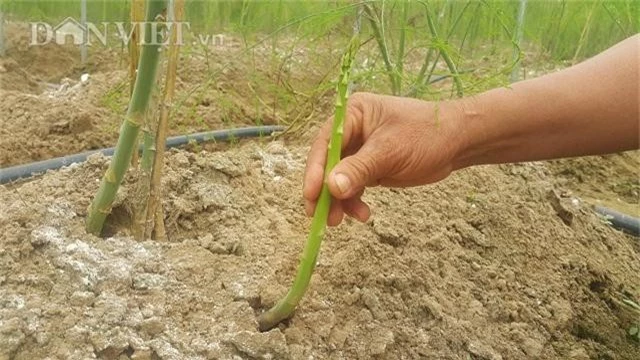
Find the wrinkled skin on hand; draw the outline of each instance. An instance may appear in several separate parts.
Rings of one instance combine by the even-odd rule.
[[[454,160],[459,148],[455,140],[458,118],[449,103],[434,103],[414,99],[355,92],[349,98],[344,128],[342,159],[326,179],[333,198],[328,224],[334,227],[341,222],[345,214],[363,222],[371,216],[370,207],[361,199],[366,187],[374,186],[404,187],[421,185],[436,182],[445,178],[455,169]],[[312,217],[322,185],[327,150],[333,119],[329,119],[315,139],[308,155],[304,179],[303,192],[306,214]]]

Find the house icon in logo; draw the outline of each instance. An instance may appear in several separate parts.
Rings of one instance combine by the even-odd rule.
[[[59,45],[63,45],[67,43],[67,38],[71,36],[74,45],[86,44],[87,28],[71,17],[68,17],[60,23],[53,29],[54,31],[55,43]]]

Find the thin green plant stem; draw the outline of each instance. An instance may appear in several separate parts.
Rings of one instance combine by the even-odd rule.
[[[559,13],[559,17],[552,22],[556,25],[549,33],[550,33],[549,41],[546,45],[546,49],[549,54],[553,56],[556,52],[558,43],[561,38],[562,30],[561,26],[565,17],[567,4],[566,0],[561,1],[561,10],[557,13]]]
[[[448,52],[442,44],[439,45],[440,54],[445,62],[451,73],[456,87],[456,93],[458,97],[462,97],[464,95],[463,86],[458,72],[455,64],[450,56]],[[426,2],[422,1],[421,2],[425,7],[427,19],[427,23],[432,36],[437,43],[441,41],[439,37],[432,17],[430,11],[429,6]]]
[[[494,10],[494,16],[493,16],[508,38],[511,39],[511,42],[515,49],[514,54],[522,55],[520,44],[514,40],[514,36],[511,32],[508,26],[506,25],[501,16],[501,12]],[[512,60],[514,61],[508,66],[509,72],[513,68],[514,64],[518,61],[520,61],[520,56]],[[492,9],[491,4],[485,0],[482,0],[482,3],[490,9]]]
[[[419,71],[415,81],[413,87],[410,92],[408,92],[407,96],[414,97],[418,96],[422,93],[423,81],[428,67],[431,62],[432,57],[434,52],[434,49],[430,47],[427,51],[424,61]]]
[[[447,40],[451,39],[458,25],[464,16],[464,14],[471,5],[471,0],[461,9],[460,13],[449,30],[447,34]],[[461,54],[464,47],[464,43],[466,39],[469,34],[473,20],[471,20],[467,26],[466,30],[462,36],[462,41],[460,41],[460,47],[458,51]],[[480,5],[479,3],[476,7],[476,12]]]
[[[450,39],[462,18],[466,11],[472,3],[470,1],[465,4],[465,5],[455,19],[452,24],[447,34],[447,39]]]
[[[424,81],[425,86],[429,84],[434,73],[436,67],[441,55],[440,54],[439,50],[434,61]]]
[[[466,30],[460,43],[459,52],[461,52],[464,47],[465,43],[466,43],[468,39],[470,43],[477,39],[477,34],[479,30],[481,16],[478,15],[482,13],[481,12],[482,3],[478,2],[475,9],[475,15],[469,23]],[[474,48],[472,45],[469,55],[473,56],[474,52]]]
[[[175,24],[183,21],[184,7],[185,0],[175,0],[170,2],[173,7],[173,11],[169,11],[169,20],[172,25],[170,29],[167,68],[159,120],[157,127],[155,142],[157,146],[154,159],[153,159],[146,218],[145,234],[145,238],[150,239],[154,233],[156,240],[165,240],[163,213],[161,205],[161,179],[164,159],[165,147],[173,101],[175,92],[175,87],[179,57],[178,33]]]
[[[155,133],[157,130],[159,120],[158,120],[160,111],[158,109],[160,101],[158,100],[161,98],[160,91],[163,79],[159,74],[163,66],[158,66],[156,70],[155,83],[146,114],[141,128],[142,144],[142,153],[140,161],[140,168],[145,176],[149,177],[157,149],[155,138]],[[163,53],[161,51],[158,63],[162,63]],[[168,34],[171,30],[165,25],[162,26]],[[166,23],[168,21],[163,18],[162,21]]]
[[[131,232],[134,238],[139,241],[146,240],[145,235],[146,220],[148,212],[148,201],[150,190],[151,175],[154,159],[157,149],[154,133],[158,125],[158,116],[157,111],[153,111],[158,107],[158,90],[161,86],[161,77],[156,73],[156,84],[153,88],[153,93],[150,100],[147,111],[143,119],[140,136],[142,141],[142,154],[139,160],[139,169],[137,181],[134,186],[132,206],[132,221]],[[167,23],[163,13],[162,17],[156,17],[157,20],[162,21],[161,27],[167,31],[166,23]],[[138,155],[138,151],[134,151],[133,158]],[[162,52],[158,61],[162,63]],[[160,72],[161,66],[158,66],[156,71]]]
[[[498,69],[482,77],[477,81],[470,84],[467,88],[472,89],[479,88],[490,81],[495,79],[504,74],[511,72],[514,65],[513,61],[512,63],[503,68]],[[510,40],[515,48],[518,49],[518,54],[521,54],[520,47],[513,39],[513,35],[509,29],[509,28],[502,19],[499,12],[494,11],[493,14],[497,23],[504,32],[504,33]],[[491,7],[491,3],[485,0],[481,0],[483,5],[487,7],[491,10],[496,10]],[[520,61],[519,57],[518,59],[514,59],[514,61]]]
[[[365,0],[360,2],[356,2],[318,13],[309,14],[289,22],[279,27],[273,31],[267,34],[258,41],[235,54],[226,62],[222,64],[216,69],[208,74],[205,81],[200,82],[184,93],[176,102],[175,108],[179,109],[196,91],[209,89],[218,76],[229,67],[236,63],[237,60],[247,56],[249,53],[268,41],[272,40],[280,34],[292,27],[303,23],[311,19],[330,15],[336,13],[340,13],[373,1],[374,0]]]
[[[146,118],[147,123],[146,127],[142,130],[142,135],[143,145],[142,154],[140,162],[140,166],[141,170],[147,172],[151,170],[156,150],[154,137],[153,136],[153,131],[151,127],[152,119],[155,116],[150,114]]]
[[[368,19],[381,54],[391,85],[391,90],[394,95],[398,94],[398,89],[397,82],[395,74],[395,70],[390,57],[389,51],[384,40],[381,28],[381,22],[378,17],[375,11],[367,4],[363,4],[364,10],[367,15],[367,19]]]
[[[145,222],[147,215],[147,209],[151,172],[156,151],[155,139],[153,138],[151,128],[153,122],[153,115],[147,114],[144,119],[144,123],[142,131],[142,155],[139,162],[139,170],[137,182],[135,185],[133,206],[132,223],[131,231],[134,238],[140,241],[145,240]],[[135,155],[139,151],[134,151]]]
[[[573,57],[573,63],[576,63],[581,52],[588,37],[591,26],[593,15],[598,4],[599,6],[599,1],[595,0],[590,10],[585,24],[582,30],[580,38],[578,42],[578,45]]]
[[[144,0],[131,0],[130,3],[130,38],[128,46],[129,56],[129,96],[132,95],[136,79],[136,72],[139,61],[140,51],[140,33],[141,31],[139,23],[144,20],[145,12],[145,4]],[[138,151],[134,151],[132,158],[131,165],[133,168],[137,167],[139,158]],[[136,143],[139,141],[136,138]]]
[[[514,47],[512,58],[514,63],[510,78],[511,83],[517,82],[520,78],[522,52],[520,48],[522,43],[524,32],[524,27],[525,15],[527,4],[527,0],[519,0],[519,3],[516,29],[514,37],[514,42],[518,44],[518,47]]]
[[[400,93],[402,92],[402,82],[404,67],[405,45],[406,39],[407,23],[410,0],[406,0],[403,2],[402,17],[402,22],[400,31],[398,49],[396,61],[396,80],[397,92]]]
[[[314,269],[322,240],[325,232],[331,201],[331,196],[328,185],[324,182],[319,196],[307,241],[305,245],[296,276],[292,285],[285,297],[280,300],[277,304],[258,318],[258,322],[260,331],[266,331],[274,327],[283,320],[291,316],[307,289]],[[348,49],[343,56],[339,80],[337,86],[337,98],[335,106],[335,113],[331,137],[327,152],[327,160],[324,173],[326,177],[340,160],[341,152],[344,120],[346,116],[346,110],[349,88],[349,81],[352,64],[359,45],[358,37],[354,36],[351,40]]]
[[[443,19],[445,15],[447,7],[448,6],[449,6],[451,0],[447,0],[443,3],[442,7],[439,12],[437,18],[439,19]]]
[[[130,58],[129,71],[130,89],[129,93],[132,94],[135,85],[136,75],[136,70],[139,62],[140,48],[139,44],[140,42],[140,26],[137,24],[142,21],[145,15],[144,0],[131,0],[130,7],[130,20],[132,28],[131,31],[131,35],[129,43],[129,54]]]
[[[148,106],[155,82],[161,43],[160,34],[155,21],[165,8],[165,0],[148,0],[144,34],[145,38],[141,53],[135,85],[126,116],[121,127],[120,133],[115,152],[108,168],[102,179],[97,193],[90,206],[85,225],[87,232],[98,235],[101,233],[107,215],[111,212],[111,208],[119,187],[129,166],[141,124]]]
[[[423,89],[427,87],[430,82],[430,80],[440,55],[438,52],[427,77],[427,71],[434,53],[434,47],[430,47],[423,63],[414,82],[413,89],[408,94],[408,96],[415,97],[420,97],[423,92]],[[461,20],[465,12],[471,4],[471,2],[467,2],[455,19],[447,35],[447,40],[451,37]]]

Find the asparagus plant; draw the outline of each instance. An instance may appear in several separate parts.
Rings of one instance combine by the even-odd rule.
[[[129,56],[130,60],[129,64],[130,96],[133,92],[136,78],[136,73],[140,52],[140,29],[139,25],[142,21],[144,17],[144,0],[132,0],[130,6],[131,34],[129,45]]]
[[[87,231],[96,235],[100,234],[107,216],[111,211],[111,207],[115,198],[116,194],[130,163],[141,124],[147,110],[155,80],[160,53],[161,37],[156,20],[162,13],[165,8],[165,0],[148,0],[144,27],[144,37],[134,90],[131,98],[126,116],[121,127],[119,137],[114,155],[106,172],[103,177],[97,194],[91,204],[85,226]]]
[[[129,97],[133,94],[136,78],[136,74],[140,53],[140,32],[141,30],[139,25],[144,19],[145,13],[144,0],[131,0],[130,7],[130,16],[131,34],[129,42],[129,90]],[[131,167],[137,167],[139,158],[137,150],[133,152],[131,163]]]
[[[288,293],[273,307],[261,315],[258,320],[260,331],[266,331],[274,327],[283,320],[290,317],[307,289],[317,258],[322,239],[324,235],[331,203],[331,196],[326,181],[322,187],[316,207],[307,241],[304,248],[295,279]],[[337,99],[335,105],[335,113],[331,137],[327,152],[327,160],[325,168],[325,176],[329,174],[341,158],[342,137],[348,96],[349,79],[352,65],[359,43],[356,35],[350,41],[348,49],[343,56],[339,80],[337,84]]]
[[[134,238],[139,241],[145,240],[145,225],[147,210],[147,206],[150,190],[150,181],[155,151],[155,141],[153,134],[155,128],[157,124],[155,113],[153,110],[156,106],[158,95],[157,89],[160,81],[156,75],[156,83],[153,87],[154,90],[151,95],[147,111],[142,119],[140,129],[141,133],[133,146],[137,149],[140,142],[142,146],[142,156],[139,155],[139,151],[134,151],[132,156],[131,167],[139,171],[136,172],[137,179],[132,191],[131,218],[132,223],[131,228],[131,232]],[[132,23],[139,22],[143,19],[144,13],[144,4],[145,0],[135,0],[131,3],[132,11]],[[131,36],[131,42],[137,37],[137,43],[130,44],[137,49],[137,54],[131,49],[132,56],[130,65],[138,65],[138,60],[134,56],[140,57],[139,39],[141,30],[140,26],[134,26],[134,32]],[[132,89],[135,84],[135,69],[133,78],[130,77]],[[164,22],[167,20],[160,16],[155,19]],[[162,61],[161,57],[158,61]]]
[[[173,0],[173,11],[169,10],[169,20],[172,25],[170,31],[167,70],[165,81],[164,91],[155,141],[156,149],[151,176],[149,195],[147,208],[145,232],[145,238],[150,239],[154,233],[156,239],[166,239],[162,209],[160,201],[161,179],[166,140],[168,129],[168,122],[171,110],[175,92],[175,86],[179,53],[179,47],[178,30],[175,25],[183,20],[184,6],[184,0]]]

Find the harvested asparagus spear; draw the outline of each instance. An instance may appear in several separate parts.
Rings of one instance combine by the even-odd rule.
[[[316,263],[317,257],[326,226],[331,202],[331,196],[326,181],[322,187],[313,218],[308,238],[304,248],[296,276],[291,288],[284,298],[279,301],[275,306],[260,316],[258,320],[260,331],[266,331],[274,327],[283,320],[291,316],[306,290]],[[351,40],[347,52],[343,55],[337,90],[337,98],[335,106],[335,113],[331,137],[328,147],[328,152],[325,170],[325,178],[339,161],[341,157],[342,138],[348,95],[349,79],[353,60],[359,45],[358,39],[355,35]]]

